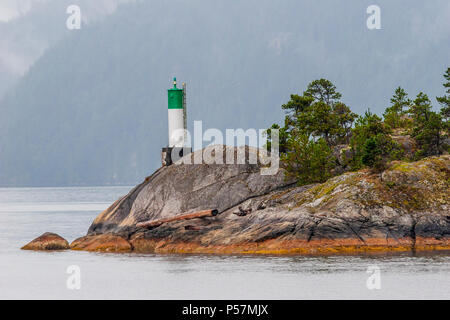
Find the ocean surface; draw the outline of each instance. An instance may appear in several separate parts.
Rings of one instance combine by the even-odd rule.
[[[312,257],[180,255],[105,254],[81,252],[33,252],[20,250],[21,246],[47,231],[58,233],[70,242],[85,234],[92,220],[120,196],[126,194],[132,187],[82,187],[78,188],[0,188],[0,299],[445,299],[450,299],[450,252],[414,255],[406,254],[371,256],[342,256]],[[73,288],[73,269],[69,266],[76,266],[79,288]]]

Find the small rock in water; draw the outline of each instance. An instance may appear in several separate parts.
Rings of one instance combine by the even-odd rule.
[[[23,250],[47,251],[56,250],[65,250],[70,249],[69,244],[66,240],[57,234],[48,232],[46,232],[26,245],[21,248]]]

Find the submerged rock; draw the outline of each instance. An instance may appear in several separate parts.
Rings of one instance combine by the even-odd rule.
[[[26,245],[21,248],[23,250],[47,251],[56,250],[65,250],[70,249],[69,243],[63,238],[57,234],[48,232],[46,232]]]
[[[74,249],[94,251],[166,253],[242,253],[285,254],[349,253],[360,252],[427,250],[450,250],[450,155],[438,156],[411,163],[395,162],[381,174],[374,174],[367,170],[342,174],[323,183],[299,187],[284,178],[283,169],[273,176],[262,176],[259,171],[260,166],[247,164],[237,165],[178,165],[162,168],[98,216],[90,228],[87,236],[78,239],[70,246]],[[149,229],[136,227],[137,222],[172,217],[181,213],[215,208],[220,212],[218,216],[168,222]]]

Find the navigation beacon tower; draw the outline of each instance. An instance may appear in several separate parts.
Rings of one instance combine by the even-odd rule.
[[[176,78],[173,78],[173,87],[168,90],[168,146],[162,149],[162,165],[167,166],[176,161],[184,155],[191,153],[191,149],[185,146],[187,138],[186,129],[187,131],[186,92],[186,84],[182,83],[182,89],[178,88]]]

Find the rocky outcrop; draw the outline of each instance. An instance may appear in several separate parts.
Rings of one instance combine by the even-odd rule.
[[[249,159],[258,157],[258,149],[246,147],[240,148],[230,148],[236,160],[240,152],[245,156],[243,164],[175,164],[170,166],[161,168],[132,190],[129,194],[118,200],[109,208],[103,212],[95,219],[88,232],[89,235],[110,232],[116,233],[129,232],[140,222],[168,218],[179,213],[213,209],[217,209],[221,213],[240,204],[250,198],[258,197],[294,184],[294,180],[286,181],[283,170],[279,170],[275,175],[261,175],[261,164],[251,164]],[[192,153],[186,157],[191,157],[193,163],[199,153],[211,153],[215,146]],[[223,163],[226,163],[224,151]]]
[[[70,247],[77,250],[158,253],[234,253],[297,254],[340,253],[450,249],[450,155],[431,157],[414,163],[394,162],[382,174],[374,174],[367,170],[342,174],[324,183],[299,187],[284,179],[283,170],[273,176],[260,176],[258,165],[175,165],[161,169],[104,212],[94,221],[87,235],[73,242]],[[148,220],[154,220],[203,209],[218,209],[219,215],[191,220],[179,220],[165,223],[153,228],[137,228],[136,223]]]
[[[394,132],[395,133],[391,135],[391,137],[401,148],[404,152],[406,157],[412,158],[417,150],[417,144],[415,140],[409,135],[403,132],[400,133],[402,134],[397,134]]]
[[[63,238],[57,234],[48,232],[46,232],[26,245],[21,248],[23,250],[47,251],[56,250],[65,250],[70,249],[69,243]]]

